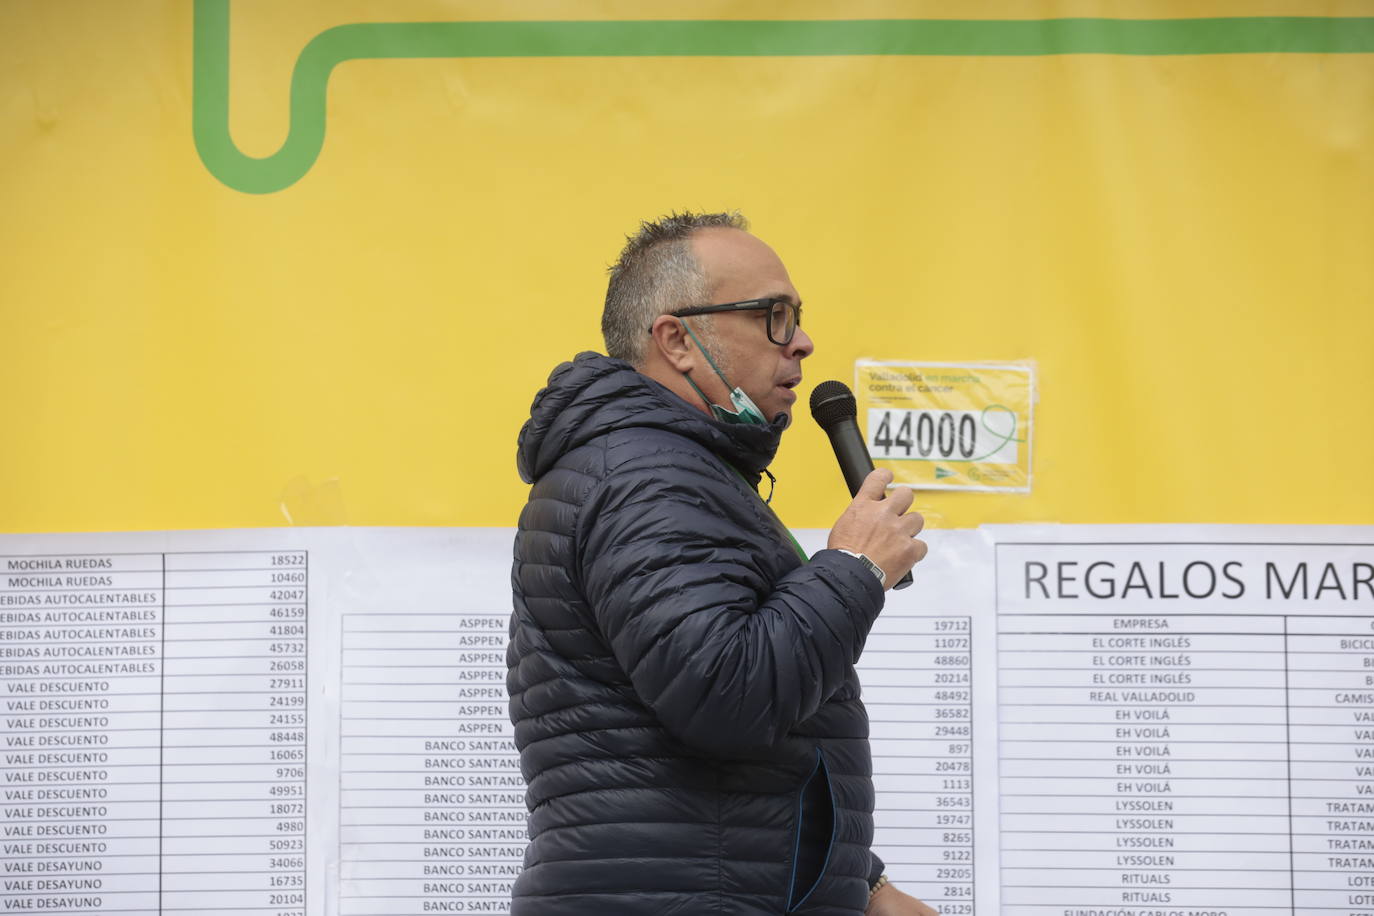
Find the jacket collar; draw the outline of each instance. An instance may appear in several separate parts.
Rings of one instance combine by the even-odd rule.
[[[781,413],[768,427],[721,423],[706,415],[656,381],[638,372],[629,363],[587,351],[555,368],[531,406],[531,415],[520,431],[517,448],[517,467],[524,482],[533,483],[553,466],[565,453],[598,436],[618,429],[664,429],[696,441],[738,470],[754,486],[774,456],[788,421]]]

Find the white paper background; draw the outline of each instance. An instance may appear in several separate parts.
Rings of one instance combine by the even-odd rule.
[[[4,889],[0,911],[200,912],[419,913],[450,906],[500,912],[519,858],[522,806],[503,695],[505,621],[509,611],[510,529],[332,529],[0,536],[0,681],[4,698]],[[878,847],[893,879],[948,913],[1075,914],[1366,912],[1374,835],[1374,626],[1374,589],[1359,584],[1374,556],[1374,529],[1235,526],[1079,527],[1044,525],[928,533],[931,550],[911,589],[891,593],[859,665],[873,722]],[[77,678],[85,692],[65,694],[26,669],[81,624],[32,622],[16,596],[127,590],[166,595],[157,625],[189,660],[154,655],[166,674],[221,667],[248,699],[226,712],[229,694],[210,692],[203,722],[166,708],[186,700],[178,690],[130,701],[119,677]],[[249,601],[271,569],[190,572],[234,551],[259,560],[286,551],[308,552],[307,784],[304,861],[297,863],[253,825],[290,823],[290,779],[261,778],[261,755],[274,747],[273,703],[295,703],[288,679],[271,688],[269,618],[254,617],[290,602]],[[150,555],[165,573],[130,573],[108,585],[40,581],[51,572],[5,568],[10,558],[38,555],[100,559],[118,554]],[[1150,684],[1095,684],[1094,678],[1153,677],[1150,655],[1187,657],[1195,700],[1139,704],[1122,695]],[[1093,646],[1124,619],[1164,621],[1189,644],[1165,648]],[[1235,564],[1210,597],[1173,597],[1185,566]],[[93,767],[50,756],[68,733],[105,743],[106,764]],[[86,697],[105,724],[71,728],[61,719],[92,711],[34,707],[35,698]],[[1157,720],[1101,721],[1142,709],[1166,710],[1168,736],[1147,738]],[[1044,564],[1052,597],[1026,585],[1026,563]],[[1163,776],[1106,772],[1161,760],[1173,767]],[[1115,573],[1115,597],[1088,595],[1084,572],[1095,562],[1095,592]],[[1139,829],[1117,817],[1172,817],[1167,829]],[[1122,590],[1134,562],[1156,588]],[[811,552],[824,546],[825,531],[800,531],[798,540]],[[142,704],[160,709],[161,732],[131,727],[148,723]],[[1299,563],[1308,564],[1308,596],[1291,587]],[[104,798],[53,798],[64,785]],[[1112,811],[1116,806],[1157,807],[1168,800],[1173,811]],[[173,786],[167,773],[195,772],[196,782]],[[1169,757],[1129,756],[1152,742]],[[1156,835],[1172,846],[1132,847]]]

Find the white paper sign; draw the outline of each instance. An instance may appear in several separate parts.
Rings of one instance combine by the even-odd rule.
[[[525,803],[504,690],[511,529],[334,529],[0,536],[0,698],[3,727],[0,912],[274,914],[505,912],[524,848]],[[911,589],[891,593],[859,665],[870,715],[878,804],[875,845],[894,880],[947,914],[1240,914],[1370,912],[1374,892],[1374,528],[1007,526],[927,535],[932,548]],[[823,548],[826,532],[797,532],[808,550]]]

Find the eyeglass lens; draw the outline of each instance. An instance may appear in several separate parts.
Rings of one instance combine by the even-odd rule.
[[[787,302],[779,301],[773,303],[770,311],[768,336],[773,343],[780,345],[784,345],[790,342],[795,332],[796,324],[796,310]]]

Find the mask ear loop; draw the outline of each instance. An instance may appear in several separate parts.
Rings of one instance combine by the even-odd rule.
[[[687,373],[683,373],[684,378],[688,381],[689,384],[701,399],[708,410],[710,410],[716,406],[708,398]]]
[[[731,385],[710,354],[683,318],[677,318],[707,360],[709,365],[730,392],[730,400],[735,409],[731,411],[723,407],[712,403],[686,372],[682,373],[692,387],[701,398],[707,409],[716,419],[728,422],[763,425],[767,425],[767,421],[759,409],[742,389]]]
[[[684,319],[678,318],[679,322],[696,344],[698,348],[706,357],[712,368],[720,375],[719,371],[716,367],[710,356]],[[685,372],[682,374],[689,384],[702,400],[708,411],[715,406],[692,379],[689,373]]]
[[[719,368],[709,353],[687,323],[684,318],[678,318],[679,321],[707,360],[709,365],[727,387],[732,389],[732,387]],[[700,389],[697,389],[700,395]],[[689,382],[692,380],[688,377]]]
[[[677,318],[707,360],[709,365],[725,385],[727,389],[732,387],[719,368],[707,350],[683,318]],[[693,380],[689,374],[684,372],[684,377],[702,400],[709,411],[716,407]]]

